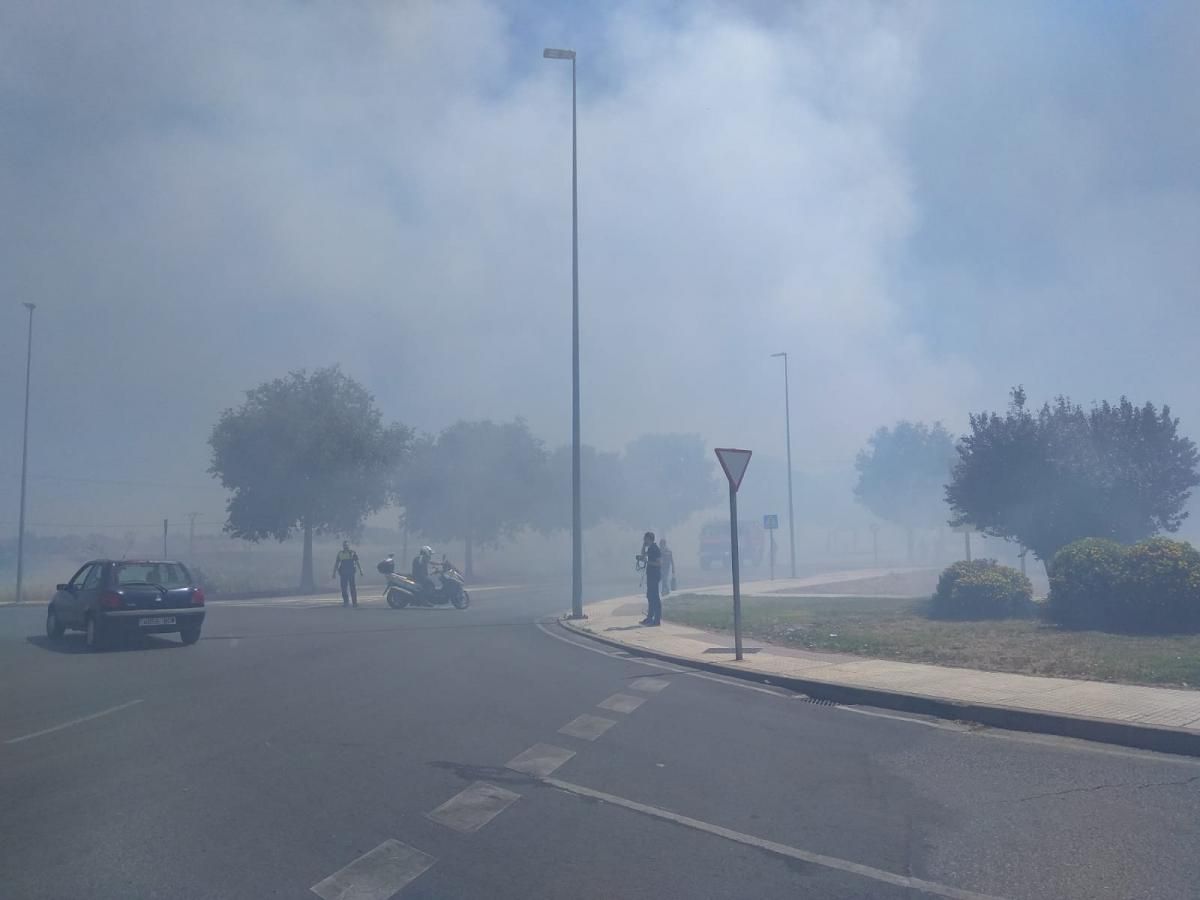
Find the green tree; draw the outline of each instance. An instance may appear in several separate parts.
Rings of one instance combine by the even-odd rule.
[[[626,445],[621,464],[624,486],[618,516],[623,522],[640,530],[659,528],[665,531],[688,518],[691,514],[711,506],[720,499],[717,463],[712,451],[698,434],[667,433],[642,435]]]
[[[617,453],[599,451],[587,444],[581,447],[581,510],[583,527],[587,529],[616,516],[624,489],[621,458]],[[551,452],[547,459],[546,486],[537,508],[535,528],[544,533],[571,529],[572,522],[572,447],[564,444]]]
[[[455,423],[435,437],[426,436],[417,441],[399,484],[397,500],[405,507],[408,526],[434,541],[463,539],[465,546],[464,570],[468,576],[473,575],[473,548],[477,545],[495,545],[527,525],[535,524],[537,509],[547,485],[546,451],[522,419],[507,423],[484,421]]]
[[[300,590],[313,592],[312,534],[355,534],[367,516],[387,504],[390,480],[411,442],[411,431],[400,424],[385,425],[370,393],[336,366],[311,372],[298,371],[248,390],[245,401],[238,409],[225,409],[211,434],[212,461],[209,470],[232,494],[227,503],[226,533],[255,542],[269,537],[282,542],[300,531],[304,536]]]
[[[929,426],[920,422],[899,421],[893,428],[881,427],[869,438],[866,447],[857,454],[855,466],[859,476],[854,491],[855,498],[876,516],[904,527],[907,532],[909,560],[914,556],[913,529],[946,525],[949,514],[942,495],[954,461],[954,440],[940,422]]]
[[[956,524],[971,524],[986,534],[1018,540],[1048,566],[1058,549],[1085,537],[1107,538],[1129,544],[1161,531],[1176,532],[1187,515],[1183,508],[1198,482],[1196,444],[1178,433],[1178,420],[1171,417],[1169,407],[1135,406],[1123,396],[1117,404],[1102,403],[1086,410],[1062,396],[1033,413],[1026,406],[1026,393],[1019,387],[1013,390],[1006,415],[984,412],[970,417],[971,432],[957,444],[958,459],[945,494]]]

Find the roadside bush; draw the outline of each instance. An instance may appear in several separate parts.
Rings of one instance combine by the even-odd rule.
[[[1120,625],[1127,628],[1154,631],[1194,631],[1200,628],[1200,553],[1188,543],[1162,538],[1152,538],[1140,542],[1127,549],[1125,556],[1125,571],[1119,599]]]
[[[1126,547],[1104,539],[1086,539],[1072,543],[1057,553],[1051,567],[1051,593],[1046,608],[1047,618],[1064,625],[1139,632],[1190,632],[1200,630],[1200,553],[1188,543],[1157,537]]]
[[[993,559],[956,562],[945,569],[939,578],[938,585],[930,604],[930,614],[937,618],[960,619],[985,619],[1027,617],[1033,613],[1032,586],[1028,578],[1012,568],[1000,565]]]
[[[1125,572],[1125,547],[1112,540],[1097,538],[1085,538],[1063,547],[1053,558],[1050,568],[1050,594],[1045,607],[1046,617],[1052,621],[1073,627],[1098,627],[1114,623],[1120,616],[1119,588]]]

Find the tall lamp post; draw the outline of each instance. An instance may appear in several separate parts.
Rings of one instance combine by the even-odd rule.
[[[794,530],[793,482],[791,448],[789,379],[788,372],[788,352],[770,354],[774,358],[782,357],[784,363],[785,385],[785,412],[787,459],[788,501],[788,515],[791,577],[796,579],[796,564]]]
[[[18,536],[16,586],[16,603],[22,602],[23,576],[23,558],[25,527],[28,440],[32,341],[33,315],[35,304],[27,302],[23,304],[28,309],[28,329],[23,438]]]
[[[571,619],[585,619],[582,606],[582,554],[581,487],[580,404],[578,264],[577,169],[576,88],[576,54],[574,50],[546,48],[543,54],[546,59],[566,59],[571,61],[572,85],[572,552],[573,574]]]

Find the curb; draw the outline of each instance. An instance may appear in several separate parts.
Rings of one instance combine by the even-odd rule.
[[[726,664],[693,659],[650,649],[593,633],[564,619],[559,619],[560,626],[583,637],[627,651],[632,655],[656,659],[685,667],[775,686],[781,686],[816,699],[844,705],[865,705],[978,724],[1009,730],[1053,735],[1178,755],[1200,757],[1200,733],[1175,728],[1143,725],[1100,718],[1064,715],[1026,709],[952,700],[919,694],[853,686],[758,671]]]

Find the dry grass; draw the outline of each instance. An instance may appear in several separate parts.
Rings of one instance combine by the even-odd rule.
[[[1192,687],[1200,685],[1200,635],[1162,636],[1134,636],[1092,631],[1071,631],[1034,620],[951,622],[925,618],[925,600],[848,597],[840,598],[758,598],[743,600],[743,625],[746,635],[778,644],[813,650],[833,651],[869,657],[1026,674],[1165,686]],[[672,621],[718,631],[732,630],[732,598],[684,594],[671,596],[664,606],[664,616]]]
[[[787,589],[788,595],[813,594],[842,594],[850,596],[870,596],[879,594],[917,596],[929,596],[935,590],[941,569],[930,569],[908,572],[897,572],[873,577]]]

